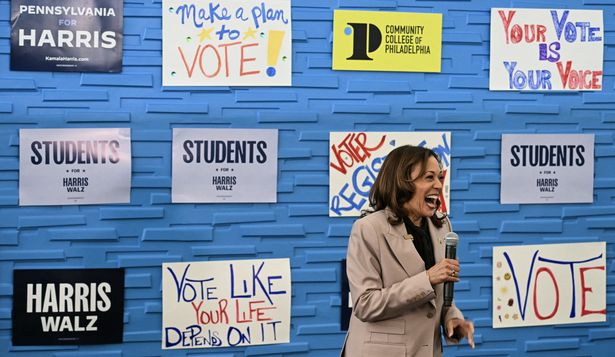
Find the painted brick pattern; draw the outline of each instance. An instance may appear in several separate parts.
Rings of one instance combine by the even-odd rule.
[[[339,331],[341,260],[345,255],[352,219],[328,219],[328,132],[348,130],[450,130],[452,134],[452,222],[463,239],[459,247],[464,278],[457,286],[457,302],[476,323],[477,350],[472,351],[465,345],[445,348],[445,356],[610,356],[615,346],[615,284],[613,259],[615,230],[615,13],[612,0],[570,0],[557,7],[604,9],[605,34],[604,91],[593,93],[505,93],[488,91],[490,7],[551,7],[551,2],[466,0],[442,1],[293,0],[293,87],[278,88],[215,87],[161,88],[161,1],[125,1],[124,65],[122,74],[9,72],[10,1],[0,2],[0,175],[0,356],[108,357],[205,355],[219,357],[268,356],[336,356],[345,334]],[[214,350],[161,351],[161,263],[177,261],[266,258],[291,258],[293,286],[291,344]],[[492,330],[491,326],[491,248],[495,245],[607,241],[607,323]],[[18,128],[131,127],[134,170],[130,205],[44,207],[18,207]],[[11,347],[12,269],[17,268],[101,268],[126,267],[125,344],[103,346]],[[171,129],[181,127],[279,128],[278,204],[171,204]],[[332,9],[333,8],[444,13],[442,74],[331,71]],[[504,133],[581,133],[596,134],[595,203],[590,205],[499,205],[500,136]]]

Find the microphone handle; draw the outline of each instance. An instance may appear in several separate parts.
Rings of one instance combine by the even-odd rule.
[[[452,306],[452,304],[454,293],[454,283],[449,281],[444,283],[444,302],[443,306],[448,307]],[[455,259],[456,255],[456,245],[446,245],[445,258],[450,259]]]

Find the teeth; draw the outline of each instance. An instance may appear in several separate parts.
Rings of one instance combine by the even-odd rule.
[[[432,200],[436,200],[438,199],[438,195],[430,195],[425,198]]]

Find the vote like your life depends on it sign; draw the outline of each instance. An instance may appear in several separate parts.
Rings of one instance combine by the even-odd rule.
[[[288,259],[267,259],[265,260],[251,260],[167,263],[163,264],[163,312],[162,349],[202,348],[289,343],[291,295],[290,265]]]
[[[291,86],[292,38],[290,0],[243,0],[216,2],[212,1],[201,1],[163,0],[163,86]]]
[[[490,60],[490,90],[519,91],[539,90],[544,91],[554,90],[567,91],[597,91],[602,90],[603,47],[604,43],[603,12],[598,10],[534,9],[492,8],[491,13]]]

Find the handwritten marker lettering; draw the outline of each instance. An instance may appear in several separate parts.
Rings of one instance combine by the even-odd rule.
[[[287,342],[290,328],[290,279],[288,259],[271,259],[227,262],[173,263],[164,265],[163,288],[163,348],[177,348],[237,346]],[[284,335],[280,337],[280,328]]]

